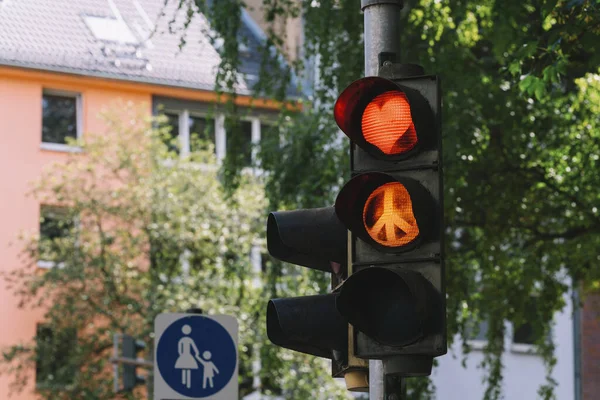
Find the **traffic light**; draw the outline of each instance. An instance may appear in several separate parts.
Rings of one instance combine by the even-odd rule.
[[[124,359],[128,359],[135,362],[138,358],[139,353],[145,349],[146,345],[144,341],[138,340],[131,336],[124,334],[121,339],[122,340],[121,347],[121,357]],[[140,367],[133,363],[123,363],[122,370],[123,378],[122,376],[123,385],[121,390],[126,392],[134,389],[139,384],[145,383],[145,377],[138,375],[137,369]]]
[[[334,116],[339,127],[351,140],[351,158],[352,178],[340,191],[335,204],[336,215],[351,232],[352,273],[340,288],[336,303],[337,309],[356,330],[354,354],[358,357],[372,359],[388,359],[393,356],[398,361],[397,372],[407,375],[430,375],[433,358],[446,353],[444,268],[443,261],[443,225],[440,111],[441,105],[439,80],[434,76],[396,77],[389,73],[390,80],[383,77],[367,77],[354,82],[341,93],[334,107]]]
[[[332,281],[339,282],[344,277],[347,261],[347,230],[337,218],[334,207],[274,212],[269,214],[267,224],[267,247],[270,254],[279,260],[321,271],[332,273]],[[271,342],[279,346],[308,354],[340,361],[347,349],[347,322],[336,309],[337,292],[323,295],[270,299],[267,308],[267,334]]]

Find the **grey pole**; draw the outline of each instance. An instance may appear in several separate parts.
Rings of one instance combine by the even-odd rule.
[[[384,400],[384,379],[383,364],[381,360],[369,360],[369,400]]]
[[[361,8],[364,14],[364,35],[365,69],[365,76],[377,76],[380,65],[383,62],[382,57],[391,62],[399,62],[400,58],[400,15],[403,5],[403,0],[361,0]]]
[[[400,58],[400,13],[403,6],[403,0],[361,0],[361,8],[364,14],[364,43],[365,65],[365,76],[377,76],[381,65],[384,61],[399,62]],[[379,360],[369,360],[369,400],[385,400],[383,363]]]

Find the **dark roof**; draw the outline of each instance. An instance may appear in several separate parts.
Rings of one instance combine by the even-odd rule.
[[[178,0],[169,0],[165,7],[164,0],[0,0],[0,64],[68,73],[207,90],[214,90],[216,71],[221,59],[218,52],[210,42],[209,35],[210,25],[202,14],[196,12],[189,27],[184,31],[185,11],[177,9]],[[244,10],[240,35],[241,41],[247,49],[242,54],[241,77],[238,93],[247,94],[257,78],[260,68],[260,56],[258,51],[263,35]],[[92,30],[103,23],[109,26],[99,30],[108,36],[103,39],[98,37]],[[181,38],[185,33],[185,46],[180,48]],[[294,97],[297,93],[296,89],[290,89],[289,94]]]

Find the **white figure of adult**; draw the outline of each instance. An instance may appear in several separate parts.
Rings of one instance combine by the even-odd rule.
[[[182,328],[182,332],[185,336],[180,339],[178,343],[178,351],[179,355],[174,368],[182,370],[182,384],[189,388],[191,387],[191,369],[198,369],[198,364],[195,360],[199,358],[199,351],[192,338],[188,337],[192,330],[190,326],[186,324]],[[192,356],[192,349],[196,353]]]
[[[212,356],[211,351],[205,351],[202,355],[203,358],[197,357],[198,361],[200,361],[203,365],[203,389],[206,389],[207,382],[211,388],[214,387],[213,380],[214,375],[219,373],[219,371],[214,363],[210,360]]]

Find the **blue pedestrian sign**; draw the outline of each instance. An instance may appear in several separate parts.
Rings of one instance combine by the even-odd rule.
[[[155,320],[154,400],[230,400],[238,398],[238,364],[237,345],[238,327],[237,320],[230,316],[208,316],[197,314],[170,314],[159,314]]]

